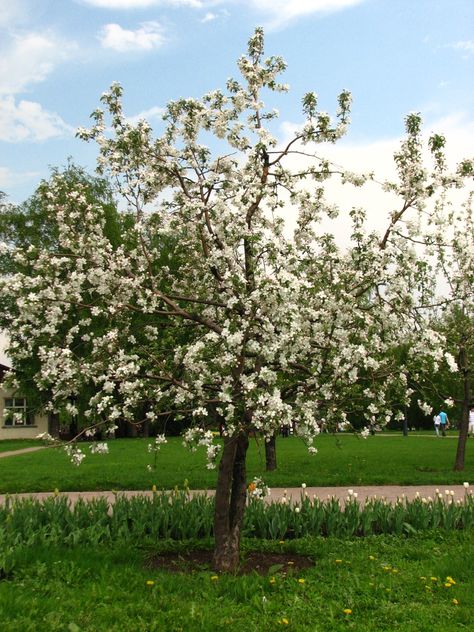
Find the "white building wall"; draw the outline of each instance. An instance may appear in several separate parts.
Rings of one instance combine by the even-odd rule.
[[[4,416],[5,408],[5,399],[11,398],[13,394],[0,388],[0,440],[7,439],[29,439],[36,438],[38,434],[48,432],[48,417],[45,415],[34,415],[34,425],[5,425],[5,420]]]

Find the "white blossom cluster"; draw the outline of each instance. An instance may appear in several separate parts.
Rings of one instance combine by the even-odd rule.
[[[183,445],[187,447],[192,451],[196,451],[198,447],[205,447],[207,459],[207,469],[214,469],[216,466],[216,460],[221,446],[214,442],[214,436],[212,431],[204,429],[200,427],[194,427],[186,430],[183,434]]]
[[[258,500],[262,500],[271,494],[271,490],[266,484],[261,477],[254,477],[252,481],[248,486],[248,493],[250,498]]]
[[[89,446],[91,454],[108,454],[109,451],[108,444],[104,442],[98,442],[94,443]]]
[[[164,434],[158,434],[155,438],[154,442],[148,444],[148,452],[152,453],[151,452],[155,453],[159,451],[162,445],[167,443],[167,440]]]
[[[70,457],[71,463],[77,466],[81,464],[86,455],[76,444],[65,445],[65,450],[66,454]]]

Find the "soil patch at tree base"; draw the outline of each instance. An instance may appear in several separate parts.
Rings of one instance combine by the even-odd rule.
[[[315,566],[314,559],[296,554],[271,553],[263,552],[247,552],[242,557],[238,567],[234,574],[241,575],[256,573],[260,575],[277,574],[283,575],[298,572]],[[189,573],[205,571],[212,571],[212,558],[213,552],[209,550],[195,550],[187,552],[168,552],[151,556],[146,564],[148,568],[157,569],[180,573]]]

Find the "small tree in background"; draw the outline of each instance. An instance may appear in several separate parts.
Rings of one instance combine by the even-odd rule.
[[[431,212],[417,240],[417,246],[423,246],[423,261],[436,281],[435,290],[428,301],[423,301],[423,308],[429,323],[429,328],[440,333],[440,345],[435,363],[422,363],[414,372],[412,379],[418,396],[435,404],[434,408],[420,400],[423,411],[431,415],[441,408],[450,408],[455,405],[460,411],[459,435],[454,470],[463,470],[464,466],[468,427],[469,409],[472,405],[474,348],[474,226],[472,178],[474,174],[474,160],[463,160],[454,175],[448,171],[444,154],[445,137],[433,134],[429,142],[431,151],[435,158],[435,167],[432,184],[427,187],[430,198],[438,187],[439,195],[431,205]],[[455,200],[448,198],[449,188],[460,188],[468,179],[470,183]]]
[[[352,228],[351,246],[340,250],[333,236],[320,230],[320,220],[339,211],[325,201],[324,183],[334,175],[354,186],[362,185],[367,178],[335,171],[319,154],[323,144],[336,142],[346,130],[351,95],[341,92],[336,122],[318,109],[315,93],[303,97],[304,124],[286,146],[279,146],[270,129],[277,112],[265,109],[261,96],[287,90],[277,79],[286,66],[280,57],[263,58],[263,31],[258,28],[249,42],[248,53],[237,62],[244,81],[228,80],[226,92],[214,91],[199,99],[181,99],[167,105],[162,134],[155,139],[147,122],[128,123],[122,111],[122,89],[116,84],[102,97],[107,113],[96,110],[92,129],[79,132],[84,139],[95,139],[100,147],[99,170],[112,179],[134,216],[134,226],[127,226],[122,244],[114,247],[106,236],[103,207],[85,196],[80,187],[66,192],[59,173],[42,190],[46,210],[56,219],[59,231],[55,253],[36,246],[15,250],[13,257],[31,270],[28,274],[19,272],[8,281],[9,290],[16,298],[16,312],[8,323],[11,339],[10,354],[17,363],[36,353],[40,364],[34,380],[49,394],[52,409],[88,384],[96,388],[84,414],[112,428],[118,418],[133,419],[137,405],[146,400],[151,421],[162,414],[165,397],[194,421],[185,434],[185,443],[205,445],[210,468],[219,460],[214,523],[216,570],[233,570],[238,563],[241,527],[246,503],[246,455],[251,432],[270,439],[281,425],[296,421],[297,431],[314,453],[313,440],[323,427],[344,419],[345,407],[362,402],[369,423],[384,423],[392,416],[391,397],[408,398],[405,366],[393,363],[393,350],[412,340],[412,362],[438,359],[441,336],[428,327],[417,308],[432,292],[429,270],[409,244],[421,233],[417,220],[426,200],[439,186],[422,165],[419,116],[407,118],[407,138],[396,157],[400,182],[386,186],[402,200],[382,236],[366,230],[365,211],[353,208],[347,222]],[[216,443],[207,425],[210,406],[215,409],[223,425],[223,445]],[[291,166],[294,155],[305,156],[304,168]],[[215,155],[204,142],[209,139],[216,146],[227,145]],[[284,216],[295,219],[294,232],[286,228]],[[164,255],[164,244],[170,244],[169,262]],[[407,235],[397,229],[409,225]]]
[[[464,203],[446,205],[436,213],[436,219],[427,237],[432,255],[436,257],[438,274],[441,280],[443,294],[436,302],[434,313],[434,320],[445,341],[444,349],[457,360],[450,363],[450,374],[445,370],[423,385],[432,389],[441,399],[460,407],[459,438],[454,466],[454,470],[463,470],[464,466],[468,429],[469,409],[473,404],[474,321],[474,216],[471,191]],[[474,162],[465,161],[460,167],[460,173],[471,178],[474,173]],[[443,168],[442,176],[446,179]]]

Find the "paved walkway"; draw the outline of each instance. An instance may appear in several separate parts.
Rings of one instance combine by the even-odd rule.
[[[37,447],[32,447],[24,448],[16,450],[8,451],[4,451],[0,452],[0,458],[11,457],[9,456],[14,456],[26,453],[33,452],[45,449],[46,446],[35,446]]]
[[[425,485],[423,486],[355,486],[351,488],[345,487],[322,487],[292,488],[285,489],[279,488],[272,489],[269,497],[267,497],[267,502],[277,501],[284,502],[284,498],[298,503],[302,494],[307,494],[311,498],[317,498],[323,500],[334,498],[344,501],[349,497],[353,496],[362,503],[368,499],[376,497],[393,503],[399,498],[414,499],[418,495],[423,498],[434,498],[438,493],[445,497],[451,496],[454,500],[463,499],[466,493],[473,494],[471,489],[465,489],[463,485],[445,486]],[[115,492],[109,491],[81,492],[77,491],[67,492],[60,492],[59,496],[67,496],[73,504],[80,499],[87,500],[102,498],[106,498],[109,504],[113,504],[117,495],[128,497],[137,496],[152,496],[153,492],[149,491],[123,491]],[[26,493],[9,495],[10,498],[35,498],[41,500],[58,494],[53,492],[44,492],[40,493]],[[6,495],[2,494],[0,498],[0,505],[5,502]],[[206,494],[213,495],[214,490],[207,490]],[[194,493],[205,493],[197,491]]]

